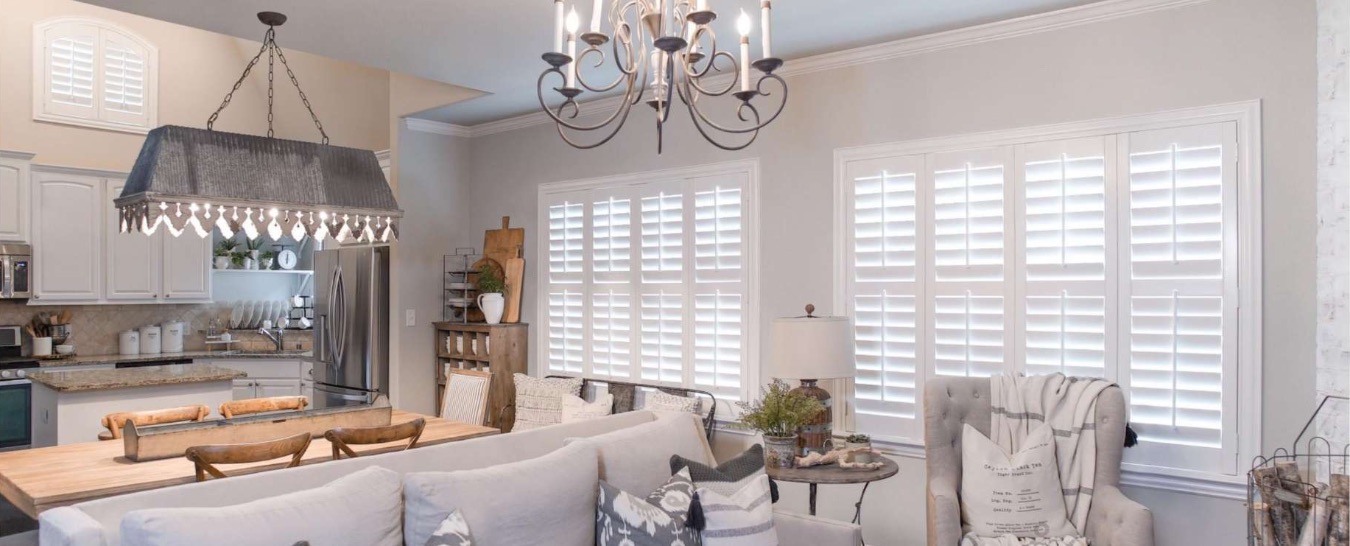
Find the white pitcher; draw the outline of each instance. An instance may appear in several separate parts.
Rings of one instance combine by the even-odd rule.
[[[499,324],[503,315],[505,302],[502,293],[486,293],[478,295],[477,300],[478,306],[485,316],[486,323],[491,324]]]

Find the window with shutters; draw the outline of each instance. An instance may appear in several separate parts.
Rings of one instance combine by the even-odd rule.
[[[757,168],[752,161],[608,179],[543,185],[540,191],[540,239],[548,242],[540,252],[547,260],[547,271],[540,276],[544,304],[539,311],[546,373],[572,375],[695,388],[708,391],[727,402],[741,399],[754,384],[752,281],[753,182]]]
[[[1237,483],[1239,464],[1260,450],[1259,169],[1256,104],[1239,104],[1150,116],[837,151],[838,307],[854,319],[857,369],[845,427],[902,445],[922,443],[922,391],[926,379],[941,376],[985,377],[1000,374],[1063,374],[1108,379],[1123,387],[1140,446],[1126,451],[1126,469],[1133,472]]]
[[[131,132],[143,133],[156,126],[157,49],[147,41],[126,30],[106,22],[91,19],[59,18],[34,25],[34,92],[33,115],[36,120]]]

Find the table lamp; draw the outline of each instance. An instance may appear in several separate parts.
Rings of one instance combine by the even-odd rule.
[[[829,393],[816,385],[819,379],[845,378],[854,376],[855,370],[853,337],[848,317],[819,317],[814,315],[815,306],[807,304],[806,316],[774,319],[772,323],[772,351],[770,355],[770,374],[776,378],[800,380],[801,385],[791,391],[819,400],[825,407],[799,434],[799,446],[803,454],[813,451],[825,451],[832,438],[832,403]]]

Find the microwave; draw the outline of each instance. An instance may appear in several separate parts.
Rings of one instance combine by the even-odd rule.
[[[31,246],[25,244],[11,243],[0,243],[0,299],[26,299],[31,297],[32,271]]]

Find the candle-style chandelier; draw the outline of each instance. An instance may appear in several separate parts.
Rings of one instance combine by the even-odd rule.
[[[562,0],[555,0],[554,50],[541,56],[549,66],[536,83],[541,107],[552,118],[562,139],[575,148],[588,149],[603,145],[619,132],[635,105],[644,102],[655,110],[659,154],[663,146],[663,130],[677,97],[686,106],[697,130],[712,144],[725,150],[740,150],[752,144],[761,129],[775,120],[782,112],[787,100],[787,84],[775,72],[784,62],[771,54],[771,0],[761,0],[762,57],[752,62],[750,56],[751,18],[742,10],[736,25],[740,35],[739,57],[718,47],[717,35],[710,24],[718,17],[705,0],[609,0],[609,10],[605,10],[606,0],[594,0],[589,31],[577,36],[580,22],[575,7],[568,9]],[[600,95],[622,88],[622,102],[592,124],[584,122],[583,102],[579,101],[587,92]],[[598,84],[588,81],[582,69],[604,67],[608,43],[618,75],[610,82]],[[712,120],[704,110],[718,103],[727,105],[733,120],[726,124]],[[555,92],[564,100],[551,108],[545,96]],[[762,97],[771,103],[764,111],[754,102]],[[589,133],[602,135],[582,141],[575,138]],[[713,100],[729,94],[739,102]],[[585,43],[585,49],[577,54],[577,39]],[[604,33],[605,14],[612,34]]]

